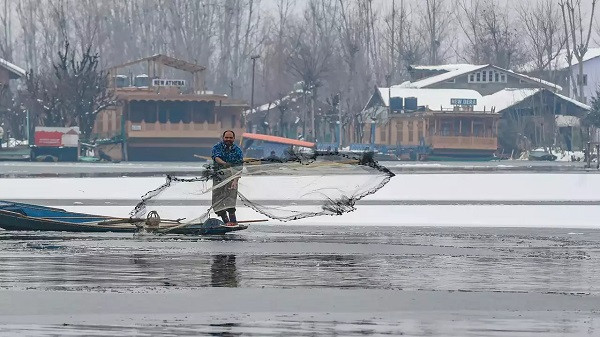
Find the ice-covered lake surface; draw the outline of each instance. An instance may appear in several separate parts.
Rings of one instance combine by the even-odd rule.
[[[600,175],[573,169],[566,173],[521,170],[504,174],[484,172],[436,172],[399,174],[384,188],[357,205],[357,211],[338,217],[311,218],[296,222],[253,224],[247,231],[216,237],[100,233],[0,232],[0,336],[26,335],[31,336],[77,335],[96,336],[213,335],[224,336],[314,335],[444,336],[592,336],[600,334],[600,195]],[[0,199],[34,202],[79,211],[119,216],[126,215],[141,194],[163,183],[164,178],[153,175],[162,166],[138,165],[149,177],[120,176],[75,178],[73,174],[40,178],[19,177],[0,179]],[[188,200],[165,200],[164,217],[191,215],[208,202],[208,196],[196,196]],[[250,219],[260,216],[247,208],[239,207],[240,217]],[[91,172],[111,172],[108,167],[91,166]],[[266,190],[264,200],[277,204],[277,200]],[[28,163],[19,170],[44,169]],[[352,177],[338,177],[342,182]]]
[[[467,228],[405,227],[267,226],[257,225],[245,232],[223,237],[200,237],[117,234],[94,234],[27,232],[0,232],[0,335],[23,334],[38,336],[63,335],[151,335],[162,334],[185,335],[333,335],[484,336],[530,336],[596,335],[600,328],[598,315],[600,290],[600,233],[591,229]]]

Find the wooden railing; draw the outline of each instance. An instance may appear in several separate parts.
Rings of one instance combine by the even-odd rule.
[[[220,138],[222,133],[222,123],[213,124],[205,122],[206,123],[185,123],[181,122],[177,123],[158,123],[147,123],[143,121],[138,123],[127,121],[126,126],[127,133],[129,138],[133,138],[137,137],[142,138],[214,138]]]
[[[497,150],[497,137],[481,137],[459,136],[440,136],[434,135],[429,137],[428,143],[435,149],[458,149],[481,150]]]

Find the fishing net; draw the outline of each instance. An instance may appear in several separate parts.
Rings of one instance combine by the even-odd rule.
[[[269,218],[284,221],[327,215],[340,215],[354,210],[357,201],[381,189],[394,175],[390,170],[373,160],[373,154],[368,152],[355,154],[290,152],[284,158],[274,157],[258,160],[245,160],[244,165],[218,169],[212,164],[205,165],[196,177],[185,177],[167,176],[164,184],[146,193],[130,214],[132,217],[141,218],[151,211],[165,205],[194,205],[198,215],[185,220],[190,223],[201,223],[217,211],[236,205],[236,194],[238,208],[244,205]],[[231,188],[237,181],[237,190]]]

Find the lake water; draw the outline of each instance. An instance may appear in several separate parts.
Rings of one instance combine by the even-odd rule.
[[[0,335],[26,334],[40,336],[63,335],[201,335],[240,336],[293,335],[304,336],[329,335],[488,336],[530,336],[596,335],[599,327],[600,291],[600,232],[592,229],[479,228],[316,226],[276,226],[254,225],[247,231],[221,237],[158,236],[154,235],[22,232],[0,232],[0,298],[4,303],[0,311]],[[113,317],[110,312],[115,306],[130,308]],[[155,310],[145,311],[144,301],[148,301]],[[163,296],[154,302],[153,296]]]

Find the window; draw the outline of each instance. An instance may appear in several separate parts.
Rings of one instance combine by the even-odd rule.
[[[413,142],[414,136],[413,121],[409,121],[408,124],[408,141],[409,143]]]
[[[449,80],[445,81],[448,83],[455,83],[456,81],[454,78]]]
[[[473,122],[473,136],[476,137],[483,137],[484,135],[484,127],[483,123],[479,122]]]
[[[396,135],[397,139],[396,140],[396,144],[401,144],[403,141],[403,122],[398,122],[396,125]]]
[[[418,141],[421,141],[423,138],[424,131],[423,128],[423,121],[418,121],[417,125],[418,131]]]
[[[474,73],[468,75],[468,82],[471,83],[506,83],[506,74],[495,70],[485,70]]]
[[[163,124],[167,123],[168,115],[168,110],[163,106],[161,106],[161,108],[159,111],[158,115],[158,119],[159,123]]]
[[[587,74],[583,74],[583,82],[583,86],[587,86]],[[577,84],[580,85],[582,84],[581,81],[581,77],[578,73],[577,76]]]
[[[111,112],[107,113],[108,120],[107,123],[107,131],[114,131],[112,130],[113,126],[113,121],[114,115],[112,110]]]
[[[97,133],[101,133],[105,130],[103,130],[104,114],[98,114],[97,118],[96,119],[96,131]]]
[[[168,119],[170,123],[178,123],[182,122],[185,123],[189,123],[191,118],[190,113],[185,102],[173,102],[167,104],[168,109],[169,113]]]
[[[441,128],[440,132],[441,136],[451,136],[452,124],[451,122],[442,121],[441,124]]]
[[[382,142],[386,142],[386,134],[385,129],[383,126],[380,132],[380,141]]]
[[[213,123],[214,117],[211,113],[212,108],[211,107],[208,103],[204,102],[199,102],[194,104],[193,108],[193,112],[192,119],[194,123]]]
[[[130,121],[134,123],[140,123],[143,119],[144,121],[144,111],[138,110],[137,109],[135,110],[131,109],[133,110],[130,110]]]

